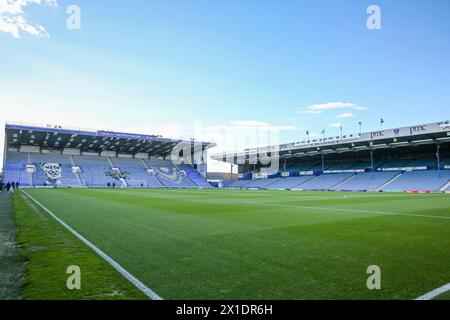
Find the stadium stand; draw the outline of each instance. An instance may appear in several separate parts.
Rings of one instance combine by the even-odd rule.
[[[438,176],[438,170],[431,170],[427,171],[415,171],[405,172],[396,179],[382,188],[385,191],[402,191],[409,190],[434,191],[438,191],[442,188],[449,182],[450,178],[450,171],[446,170],[442,170]]]
[[[205,150],[216,145],[214,143],[188,140],[170,139],[155,135],[132,134],[108,131],[98,131],[68,128],[57,126],[28,125],[12,123],[7,123],[5,127],[6,141],[6,150],[3,161],[4,171],[4,181],[19,182],[21,186],[34,187],[105,187],[114,185],[118,187],[179,188],[211,187],[204,177],[206,173],[206,163],[202,161]],[[194,165],[183,165],[179,167],[171,161],[173,148],[179,148],[184,152],[191,149],[191,154],[196,161],[195,168],[199,167],[202,172],[194,169]],[[179,158],[175,157],[178,163]]]
[[[233,188],[360,191],[448,191],[450,186],[450,121],[386,130],[354,136],[351,141],[337,140],[311,144],[288,144],[279,146],[282,167],[268,175],[261,170],[263,165],[246,163],[248,157],[239,152],[232,157],[217,154],[213,159],[226,162],[231,161],[238,166],[240,180],[214,182],[215,186]],[[18,182],[23,186],[37,187],[44,186],[73,187],[105,187],[109,184],[124,187],[171,188],[212,188],[206,179],[206,163],[176,165],[172,160],[172,149],[180,144],[180,140],[173,140],[155,136],[98,131],[79,131],[59,127],[27,126],[8,123],[5,128],[7,142],[3,165],[3,178],[5,182]],[[189,146],[201,147],[202,152],[215,145],[191,140],[182,142]],[[182,163],[184,158],[174,157]],[[373,162],[374,173],[370,171]],[[437,167],[440,158],[439,173]]]
[[[359,173],[355,175],[335,188],[333,189],[356,191],[375,191],[377,190],[400,174],[402,172],[394,171],[389,172],[374,172],[373,174],[370,172]]]
[[[81,170],[80,175],[84,185],[90,187],[105,187],[109,183],[118,183],[115,179],[105,174],[107,172],[112,168],[108,161],[106,157],[92,156],[73,156],[75,164],[79,166]]]
[[[191,166],[189,165],[183,164],[179,166],[180,169],[185,171],[193,183],[199,187],[204,188],[211,188],[211,186],[201,174]]]
[[[263,189],[266,188],[270,188],[271,185],[281,180],[281,179],[277,178],[279,179],[258,179],[252,180],[249,184],[245,185],[245,188],[259,188]]]
[[[318,190],[364,191],[408,191],[412,190],[433,191],[446,191],[450,190],[450,175],[450,170],[442,170],[439,178],[437,170],[421,170],[417,171],[379,171],[372,174],[371,172],[351,173],[332,173],[313,176],[305,176],[269,179],[241,180],[225,183],[223,187],[238,188],[283,189]]]
[[[446,186],[446,187],[443,188],[443,191],[448,192],[450,192],[450,182],[448,182]]]
[[[332,188],[337,186],[354,175],[354,173],[335,173],[333,174],[324,174],[317,176],[301,185],[300,188],[304,190],[328,190]]]
[[[4,173],[4,183],[11,182],[19,182],[23,186],[28,186],[32,183],[30,174],[26,170],[26,164],[28,164],[28,154],[16,152],[7,152],[6,156],[8,161],[5,162]]]
[[[158,159],[145,159],[144,161],[148,167],[156,171],[156,177],[161,184],[165,187],[177,188],[181,187],[186,188],[195,187],[195,185],[186,175],[182,173],[176,165],[169,161]]]
[[[273,184],[269,185],[268,189],[294,189],[298,187],[304,183],[309,181],[315,177],[316,176],[300,176],[296,177],[288,177],[279,179]]]
[[[127,158],[110,158],[115,168],[118,168],[121,172],[125,174],[128,186],[133,187],[148,187],[153,188],[162,187],[162,185],[156,178],[156,177],[150,174],[141,159]]]
[[[212,159],[237,165],[240,181],[230,183],[230,187],[251,188],[352,191],[425,191],[442,192],[450,189],[450,120],[439,122],[415,125],[398,128],[376,130],[371,132],[364,132],[336,137],[325,137],[309,141],[301,141],[240,151],[233,154],[227,153],[213,154]],[[282,160],[268,165],[266,155],[272,152],[277,149],[275,157]],[[260,159],[265,159],[264,163],[250,163],[250,159]],[[281,163],[277,173],[271,165]],[[290,176],[287,178],[270,179],[273,176]],[[244,180],[250,177],[258,177],[255,181]],[[272,175],[268,177],[266,169],[271,169]],[[441,171],[440,177],[437,172],[438,166]],[[269,179],[265,181],[260,178],[265,176]],[[306,178],[304,174],[314,174]]]
[[[46,176],[43,170],[42,164],[50,164],[55,163],[61,165],[60,169],[61,179],[61,185],[65,186],[74,187],[82,187],[80,181],[72,171],[72,163],[69,156],[58,153],[29,153],[29,159],[30,163],[36,166],[36,170],[33,176],[33,185],[47,185]]]
[[[151,188],[172,187],[181,187],[188,188],[195,187],[210,188],[211,186],[202,175],[191,166],[182,164],[179,168],[167,160],[144,160],[132,158],[123,158],[82,155],[64,155],[60,153],[30,153],[8,152],[4,173],[4,181],[17,181],[23,186],[52,186],[51,182],[47,181],[46,175],[41,164],[60,164],[59,171],[60,175],[58,185],[64,187],[105,187],[108,183],[120,186],[120,181],[107,174],[115,168],[123,175],[127,187],[147,187]],[[26,168],[27,164],[34,165],[36,169],[33,174],[27,173]],[[72,167],[80,167],[79,175],[73,172]],[[148,172],[149,168],[155,169],[155,175]]]

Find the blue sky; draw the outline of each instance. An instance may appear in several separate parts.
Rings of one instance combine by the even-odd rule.
[[[336,1],[179,0],[110,1],[56,0],[57,6],[46,3],[22,6],[22,15],[30,26],[42,25],[49,35],[38,36],[22,30],[16,39],[11,32],[3,32],[0,18],[0,120],[46,123],[181,136],[195,135],[193,128],[200,122],[204,127],[253,126],[276,130],[281,142],[303,140],[306,130],[318,135],[325,127],[328,135],[339,134],[338,123],[342,124],[345,132],[357,132],[360,120],[365,131],[379,128],[379,118],[384,118],[386,128],[448,119],[450,102],[450,1],[441,0],[427,1]],[[366,26],[367,6],[377,4],[381,10],[382,30],[369,30]],[[77,4],[81,10],[81,30],[67,30],[66,7]],[[3,7],[8,0],[0,0],[0,17]]]

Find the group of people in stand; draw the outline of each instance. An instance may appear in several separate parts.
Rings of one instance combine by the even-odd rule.
[[[19,188],[19,182],[9,182],[5,184],[1,181],[0,182],[0,192],[2,192],[5,188],[7,193],[14,193],[14,190]]]

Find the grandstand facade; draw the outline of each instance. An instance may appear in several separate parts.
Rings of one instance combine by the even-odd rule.
[[[5,146],[3,164],[3,182],[17,182],[23,187],[104,187],[108,186],[160,188],[207,188],[211,187],[206,180],[207,166],[207,151],[215,144],[191,140],[168,139],[155,135],[146,135],[72,128],[64,128],[60,126],[47,126],[7,123],[5,127]]]
[[[450,121],[439,122],[333,137],[326,137],[282,145],[251,149],[236,153],[214,154],[213,159],[230,163],[238,166],[239,180],[226,183],[227,187],[236,188],[311,190],[352,191],[381,191],[446,192],[450,191]],[[268,158],[277,163],[277,167],[267,163]]]

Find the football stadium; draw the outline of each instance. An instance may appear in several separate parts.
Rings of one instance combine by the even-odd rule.
[[[329,313],[335,318],[342,307],[346,315],[386,317],[390,312],[383,307],[402,306],[401,314],[424,311],[423,318],[448,309],[450,285],[450,1],[283,0],[165,0],[105,1],[79,0],[0,0],[0,307],[2,316],[20,317],[26,311],[60,318],[93,316],[89,308],[99,308],[102,316],[127,318],[142,311],[143,318],[160,314],[181,318],[282,318]]]
[[[12,198],[2,194],[2,211],[4,243],[16,236],[19,247],[12,246],[2,263],[2,281],[7,284],[1,295],[7,298],[42,299],[211,299],[215,300],[390,299],[449,299],[450,191],[450,121],[437,122],[355,134],[327,137],[213,155],[213,159],[233,164],[239,171],[239,180],[209,183],[207,179],[208,150],[216,145],[205,141],[168,139],[162,136],[71,128],[50,125],[6,124],[2,182],[14,185]],[[70,272],[81,273],[81,279],[71,284],[83,290],[68,290]],[[8,225],[7,221],[16,225],[17,235]],[[382,278],[373,280],[372,274],[380,273]]]

